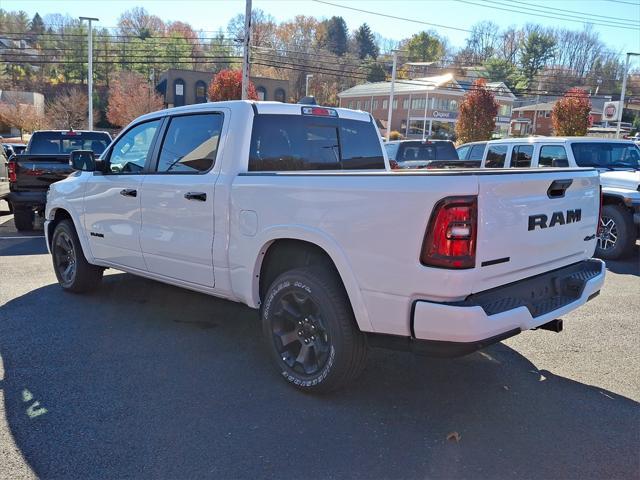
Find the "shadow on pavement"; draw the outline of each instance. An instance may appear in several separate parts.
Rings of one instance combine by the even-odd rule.
[[[607,260],[606,263],[607,269],[615,273],[629,275],[640,276],[640,245],[636,243],[633,253],[629,257],[622,260]]]
[[[500,344],[461,359],[439,360],[380,350],[373,351],[363,376],[348,389],[322,398],[301,394],[284,384],[270,364],[261,340],[257,314],[246,307],[124,274],[107,275],[102,288],[92,296],[64,294],[57,285],[49,285],[17,298],[0,309],[0,353],[4,359],[5,379],[1,382],[9,424],[18,447],[38,476],[85,478],[280,478],[287,476],[313,478],[605,478],[636,477],[640,467],[637,451],[640,410],[636,402],[604,390],[540,371],[518,352]],[[458,443],[445,440],[454,430],[462,436]]]

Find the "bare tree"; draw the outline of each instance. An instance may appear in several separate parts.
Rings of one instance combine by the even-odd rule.
[[[77,88],[73,88],[59,94],[47,105],[46,114],[49,123],[52,128],[61,129],[82,129],[87,128],[87,122],[88,102],[86,93]],[[99,116],[96,111],[94,114],[94,123],[98,120]]]
[[[23,139],[24,132],[31,132],[43,127],[45,122],[44,116],[37,110],[35,106],[28,104],[18,103],[0,102],[0,121],[12,127],[17,128],[20,132],[21,139]]]

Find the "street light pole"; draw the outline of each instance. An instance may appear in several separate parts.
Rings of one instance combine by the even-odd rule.
[[[242,100],[248,100],[248,90],[250,78],[250,40],[251,22],[252,0],[246,0],[245,20],[244,39],[243,43],[244,47],[243,58],[242,81]]]
[[[397,62],[397,50],[393,50],[393,58],[392,75],[390,92],[389,99],[388,112],[386,134],[386,141],[389,141],[392,117],[393,104],[394,96],[394,92],[396,76]]]
[[[309,79],[313,77],[313,74],[306,74],[305,92],[305,96],[309,96]]]
[[[626,58],[622,88],[617,118],[616,135],[615,139],[618,139],[620,134],[621,123],[624,106],[625,95],[626,89],[629,66],[631,56],[640,56],[640,53],[627,52]]]
[[[92,21],[99,21],[99,18],[87,17],[79,17],[80,20],[88,20],[88,77],[87,81],[88,93],[88,130],[91,131],[93,130],[93,57],[92,28]]]

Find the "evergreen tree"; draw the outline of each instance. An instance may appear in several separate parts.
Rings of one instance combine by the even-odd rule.
[[[522,53],[520,59],[522,74],[527,87],[534,87],[533,82],[534,78],[551,58],[553,58],[556,41],[551,34],[531,31],[523,42]]]
[[[386,71],[384,67],[378,63],[373,63],[368,67],[367,80],[369,82],[381,82],[385,80],[386,76]]]
[[[41,17],[38,13],[35,13],[35,14],[30,23],[29,29],[29,33],[36,34],[36,35],[41,34],[45,32],[45,25]]]
[[[406,43],[406,48],[408,51],[408,56],[410,61],[421,62],[431,62],[440,60],[445,55],[445,48],[444,44],[438,35],[434,32],[426,32],[424,31],[412,36]]]
[[[355,33],[355,47],[357,56],[361,59],[368,57],[375,59],[379,56],[379,49],[375,42],[374,36],[369,26],[364,22],[357,30]]]
[[[348,34],[346,22],[342,17],[334,16],[323,22],[325,30],[325,34],[321,42],[321,46],[331,52],[338,56],[344,55],[348,49]]]

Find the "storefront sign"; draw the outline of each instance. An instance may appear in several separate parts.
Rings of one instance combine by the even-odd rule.
[[[502,116],[496,116],[495,119],[497,123],[510,123],[511,119],[510,117]]]
[[[620,102],[617,101],[613,102],[604,102],[603,115],[602,119],[605,121],[618,121],[619,107]]]
[[[452,118],[452,112],[445,112],[437,111],[437,110],[432,112],[432,117],[436,119],[438,119],[443,118],[448,119]]]

